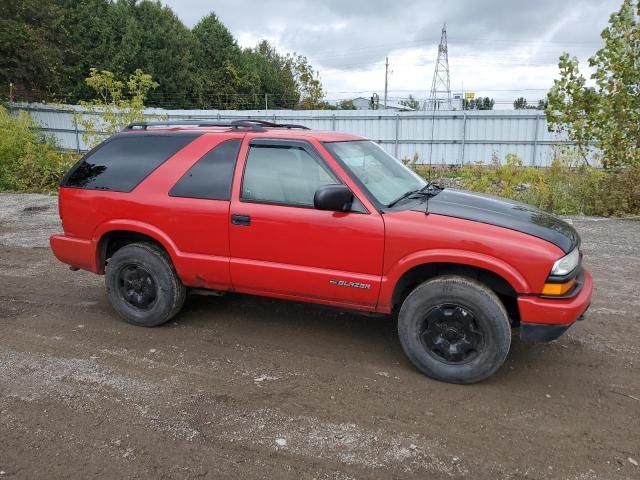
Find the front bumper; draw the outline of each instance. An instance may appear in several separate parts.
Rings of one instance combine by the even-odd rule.
[[[572,324],[581,319],[591,302],[593,283],[591,274],[584,269],[578,281],[578,285],[573,296],[569,298],[545,298],[537,296],[524,296],[518,297],[518,305],[520,313],[520,336],[522,340],[536,342],[545,342],[553,340],[562,335]]]

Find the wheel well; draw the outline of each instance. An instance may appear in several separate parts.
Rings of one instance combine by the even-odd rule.
[[[125,246],[130,244],[143,242],[147,243],[151,243],[166,251],[162,244],[150,236],[136,232],[123,230],[124,231],[112,231],[107,233],[100,239],[98,251],[98,265],[103,272],[108,261],[115,252]]]
[[[432,278],[443,275],[458,275],[476,280],[488,287],[497,295],[502,302],[514,326],[519,323],[519,312],[517,302],[517,294],[513,287],[500,275],[485,269],[467,265],[451,263],[432,263],[417,266],[404,273],[395,286],[392,298],[392,304],[394,311],[398,310],[405,299],[415,287]]]

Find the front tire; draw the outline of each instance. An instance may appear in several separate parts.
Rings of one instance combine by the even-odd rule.
[[[444,382],[466,384],[482,381],[497,371],[506,359],[511,344],[511,327],[505,308],[495,293],[481,283],[461,276],[447,275],[427,281],[413,290],[402,304],[398,320],[398,329],[400,341],[405,353],[412,363],[425,375]]]
[[[129,323],[139,326],[154,327],[165,323],[175,316],[181,309],[186,299],[186,289],[178,277],[168,256],[161,248],[149,243],[135,243],[123,247],[115,252],[106,267],[105,281],[109,299],[116,312]]]

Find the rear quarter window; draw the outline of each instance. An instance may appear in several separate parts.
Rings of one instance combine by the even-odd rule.
[[[169,192],[169,196],[215,200],[230,200],[231,186],[237,158],[241,143],[241,139],[230,139],[217,145],[194,164]]]
[[[61,184],[66,187],[106,190],[121,192],[130,192],[160,165],[200,135],[201,134],[173,134],[169,135],[147,134],[128,134],[111,138],[87,154],[67,175]]]

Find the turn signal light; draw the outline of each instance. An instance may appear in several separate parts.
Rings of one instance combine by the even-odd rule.
[[[573,288],[576,282],[576,278],[572,278],[572,279],[565,283],[546,283],[543,288],[542,295],[553,296],[560,296],[564,295]]]

